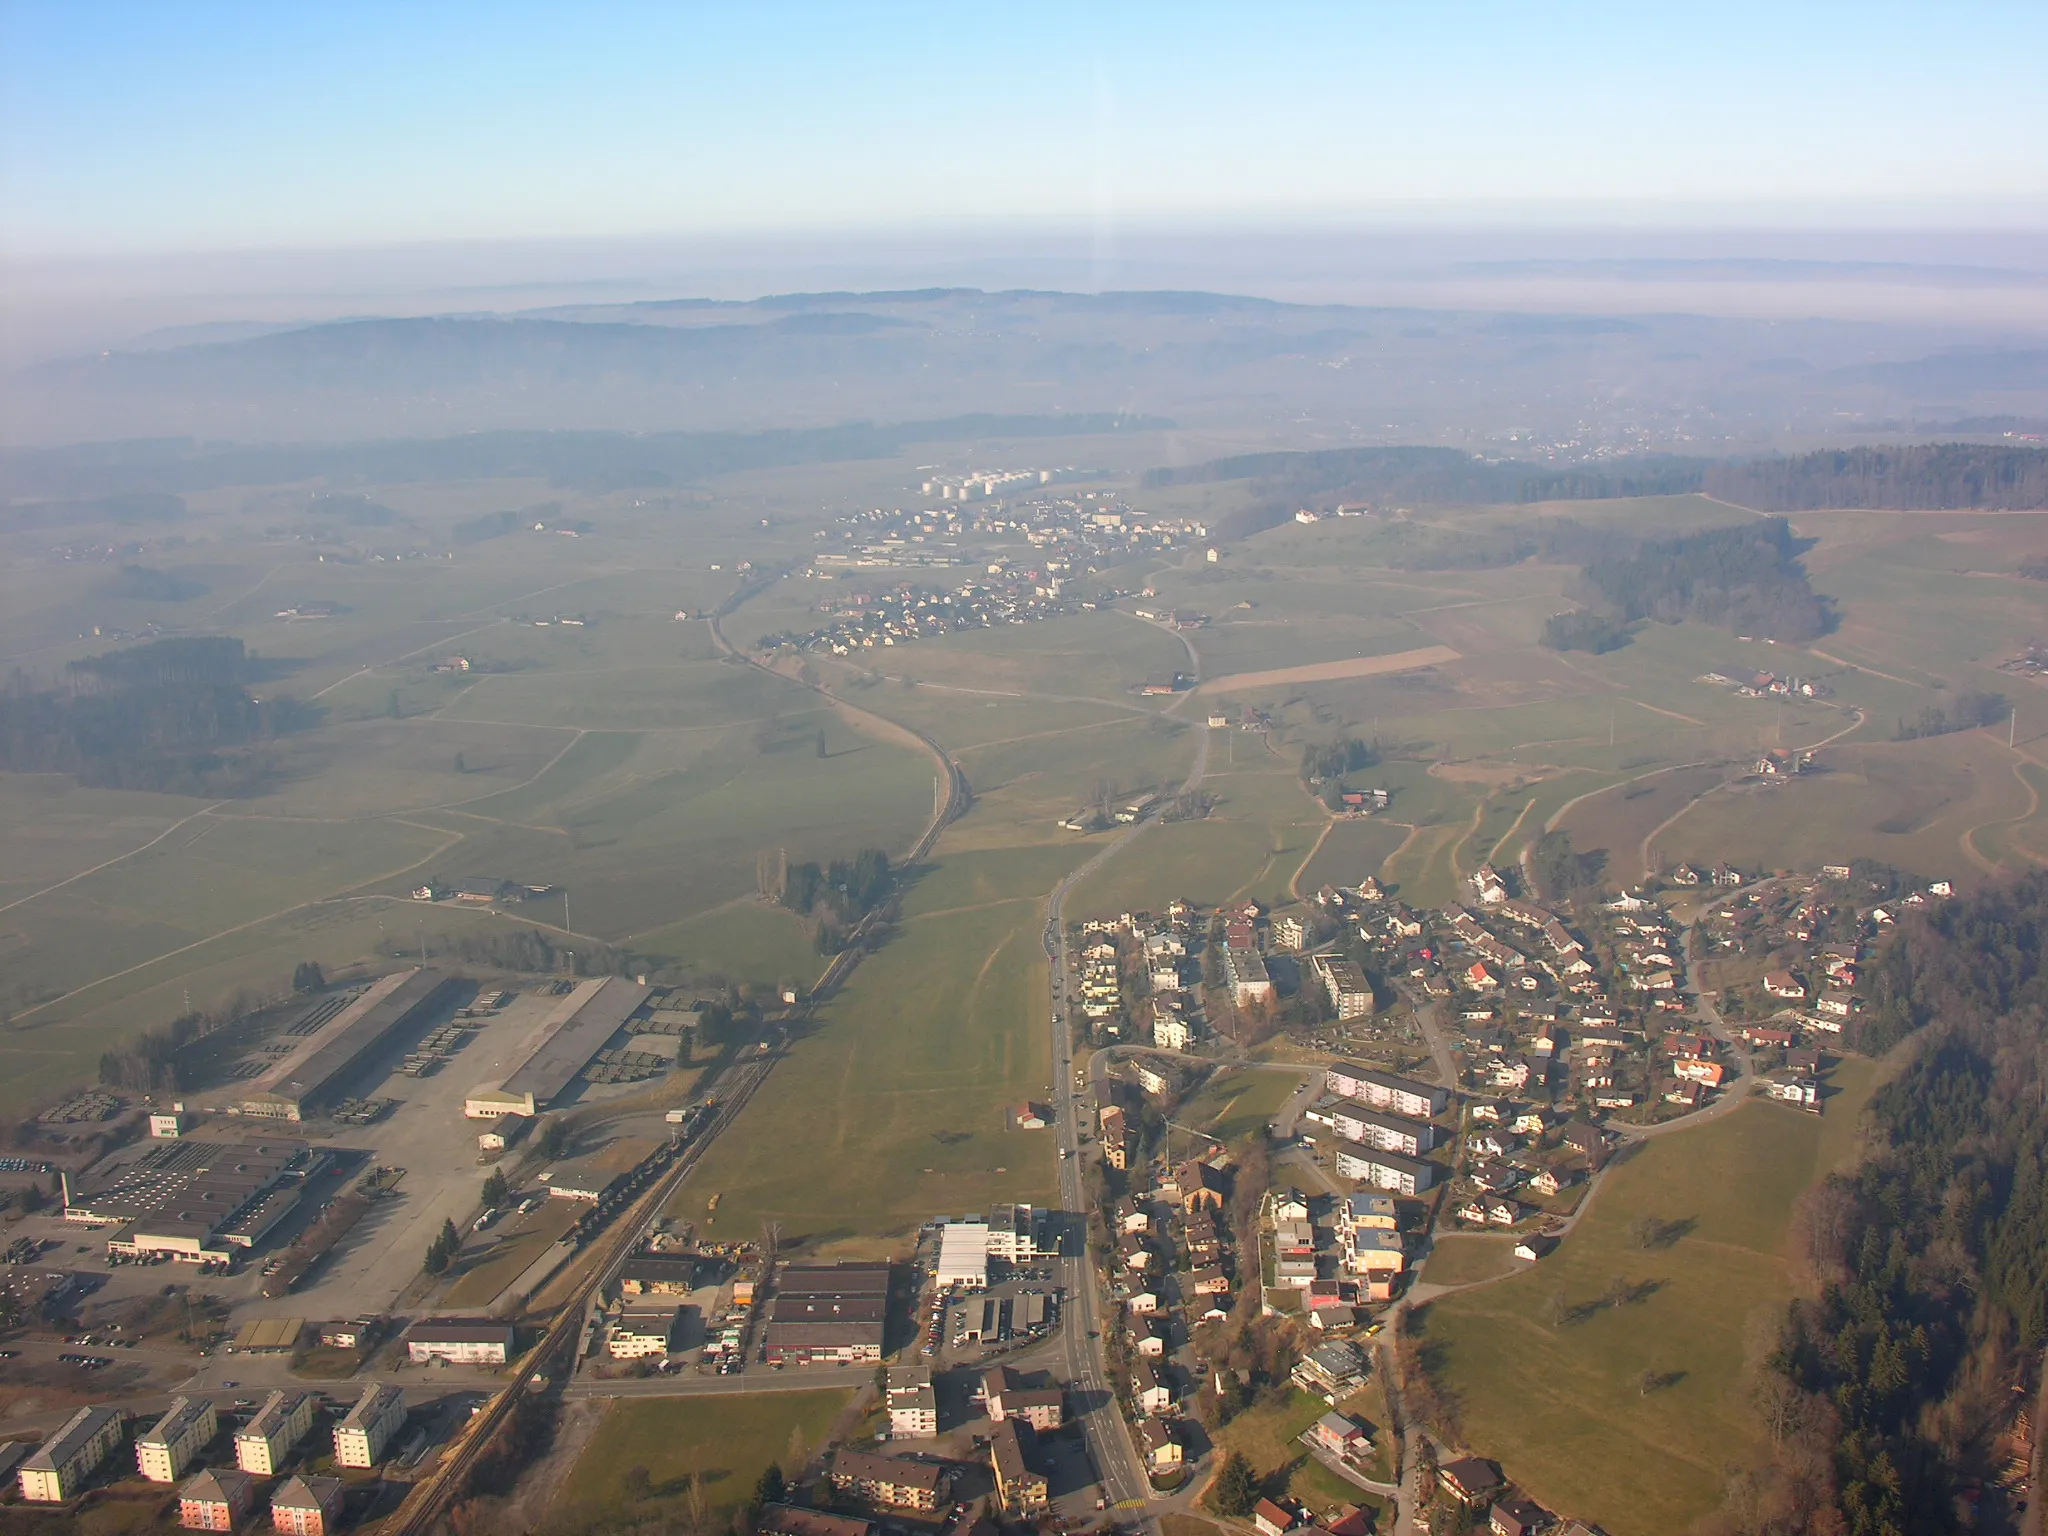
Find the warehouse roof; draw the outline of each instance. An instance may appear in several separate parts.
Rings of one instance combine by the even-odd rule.
[[[642,1005],[653,989],[615,977],[580,984],[549,1018],[543,1039],[503,1083],[501,1092],[513,1095],[531,1094],[536,1104],[543,1106],[561,1095],[601,1048]]]

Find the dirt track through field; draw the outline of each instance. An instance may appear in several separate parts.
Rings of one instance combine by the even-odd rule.
[[[1446,645],[1436,645],[1402,652],[1226,676],[1202,682],[1195,692],[1209,694],[1372,676],[1424,668],[1462,660],[1462,653]]]

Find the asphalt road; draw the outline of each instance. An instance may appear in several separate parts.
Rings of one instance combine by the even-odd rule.
[[[1068,1299],[1066,1325],[1058,1342],[1060,1366],[1073,1386],[1090,1455],[1110,1505],[1130,1509],[1141,1507],[1151,1499],[1150,1484],[1128,1426],[1116,1403],[1101,1338],[1102,1296],[1083,1240],[1081,1252],[1062,1259]],[[1061,880],[1050,894],[1043,942],[1051,967],[1051,1028],[1062,1208],[1078,1213],[1086,1211],[1079,1132],[1080,1107],[1074,1093],[1071,1036],[1071,984],[1062,937],[1064,901],[1073,887],[1125,848],[1157,819],[1155,815],[1138,823]],[[1182,789],[1191,792],[1199,787],[1206,773],[1210,737],[1205,726],[1198,740],[1196,760]]]

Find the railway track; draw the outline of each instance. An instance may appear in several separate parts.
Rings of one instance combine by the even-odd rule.
[[[539,1344],[524,1357],[512,1380],[478,1412],[463,1436],[428,1477],[418,1482],[399,1509],[380,1526],[380,1536],[426,1536],[465,1489],[474,1467],[551,1364],[562,1360],[561,1380],[570,1373],[592,1299],[638,1247],[652,1221],[667,1204],[719,1134],[729,1126],[768,1077],[778,1056],[743,1053],[710,1087],[717,1103],[714,1115],[671,1166],[622,1217],[604,1243],[603,1254],[569,1298]],[[908,866],[928,856],[939,835],[966,803],[966,776],[936,742],[911,728],[885,722],[918,738],[942,767],[947,789],[929,824],[901,861]],[[879,912],[867,914],[849,935],[847,947],[831,959],[806,1001],[789,1018],[800,1023],[851,974],[861,955],[861,943],[882,920]],[[840,707],[867,714],[819,686],[788,678],[732,647],[722,634],[721,621],[735,608],[766,586],[768,578],[749,583],[725,602],[709,622],[718,648],[758,669],[812,690]]]

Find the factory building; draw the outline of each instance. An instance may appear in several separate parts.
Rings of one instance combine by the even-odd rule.
[[[644,1004],[653,989],[615,977],[581,982],[559,1002],[526,1045],[522,1055],[502,1084],[481,1086],[465,1098],[465,1114],[472,1118],[495,1118],[506,1115],[534,1116],[562,1096],[591,1060]]]

